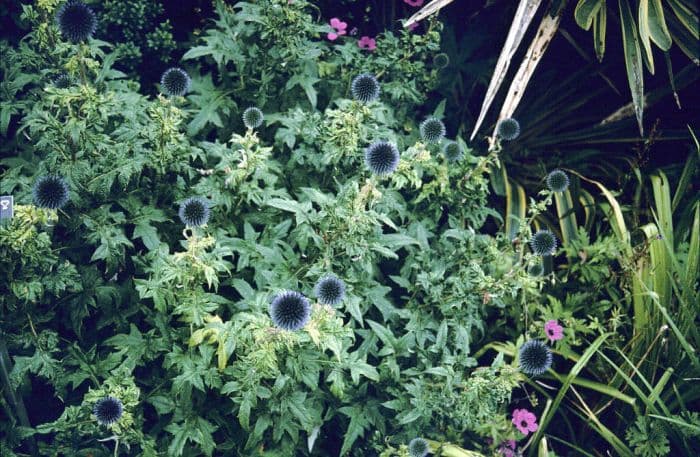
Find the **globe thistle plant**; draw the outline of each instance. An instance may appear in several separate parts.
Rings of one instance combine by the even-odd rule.
[[[53,86],[60,89],[64,89],[70,87],[73,83],[73,79],[69,75],[65,73],[61,73],[53,78],[52,82]]]
[[[444,137],[446,133],[446,129],[443,122],[436,118],[427,118],[421,123],[419,128],[421,137],[425,142],[430,143],[437,143]]]
[[[446,142],[443,148],[443,153],[448,162],[456,162],[462,159],[463,153],[461,148],[459,144],[455,141]]]
[[[382,176],[391,174],[397,169],[399,162],[400,155],[398,149],[395,144],[387,141],[378,141],[371,144],[365,151],[365,163],[372,173]]]
[[[99,424],[108,426],[118,421],[123,413],[123,403],[117,398],[109,396],[97,400],[93,408],[93,413],[96,417]]]
[[[415,438],[409,442],[408,448],[409,456],[412,457],[426,457],[429,452],[429,444],[425,439],[421,438]]]
[[[244,110],[242,117],[243,122],[247,129],[254,129],[259,127],[263,123],[264,117],[263,113],[258,107],[251,106]]]
[[[335,275],[329,274],[320,279],[315,286],[314,291],[315,295],[320,303],[327,305],[337,305],[345,298],[345,283]]]
[[[445,53],[439,53],[433,57],[433,64],[435,68],[441,69],[447,67],[449,64],[449,56]]]
[[[368,103],[377,99],[380,93],[380,86],[378,80],[374,75],[365,73],[357,76],[352,80],[351,87],[351,92],[354,99],[362,103]]]
[[[181,203],[178,214],[180,219],[186,226],[193,227],[205,225],[208,221],[210,214],[209,202],[203,198],[197,197],[190,197]]]
[[[507,118],[502,120],[498,123],[496,131],[498,136],[502,139],[508,141],[514,140],[519,136],[520,132],[520,126],[517,120],[511,118]]]
[[[305,296],[300,293],[295,291],[285,290],[274,297],[269,307],[269,311],[273,324],[277,327],[287,331],[295,331],[301,329],[309,322],[311,314],[311,306],[309,301]]]
[[[519,351],[519,366],[521,371],[526,374],[532,376],[538,376],[543,374],[551,367],[553,357],[550,348],[544,342],[537,340],[527,340],[521,347]]]
[[[90,8],[83,2],[79,0],[69,0],[57,10],[55,18],[57,25],[63,37],[74,43],[78,43],[87,40],[94,34],[97,24],[96,16],[91,8]]]
[[[567,175],[563,170],[555,169],[547,175],[546,180],[547,185],[549,189],[553,192],[564,192],[568,188],[569,184],[569,179]]]
[[[530,245],[533,252],[539,256],[552,255],[556,251],[557,245],[557,240],[554,234],[548,230],[539,230],[534,234],[530,240]]]
[[[64,206],[69,201],[69,188],[67,183],[62,177],[55,175],[49,175],[38,178],[35,182],[32,190],[33,200],[35,205],[42,208],[54,209],[58,209]]]
[[[166,95],[171,97],[174,96],[183,96],[190,90],[191,80],[188,74],[182,69],[178,67],[173,67],[168,69],[162,74],[160,83],[162,92]]]

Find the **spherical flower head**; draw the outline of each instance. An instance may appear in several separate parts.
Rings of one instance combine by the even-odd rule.
[[[93,35],[96,29],[97,23],[96,15],[86,4],[79,0],[69,0],[57,10],[55,18],[57,26],[63,37],[74,43],[85,41]]]
[[[34,204],[41,208],[58,209],[64,206],[69,201],[69,188],[67,183],[62,177],[55,175],[49,175],[38,178],[35,182],[32,191]]]
[[[108,426],[118,421],[123,413],[123,405],[121,401],[114,397],[108,396],[98,400],[93,407],[93,413],[96,417],[99,424]]]
[[[285,290],[274,297],[269,307],[269,311],[272,321],[275,326],[288,331],[295,331],[301,329],[309,322],[311,314],[311,306],[309,301],[305,296],[298,292],[294,291]]]
[[[210,214],[209,202],[203,198],[197,197],[190,197],[181,203],[178,214],[180,219],[186,226],[195,227],[205,225],[208,221]]]
[[[544,342],[537,340],[527,340],[521,347],[519,351],[519,366],[521,371],[526,374],[532,376],[539,376],[546,372],[551,366],[553,357],[550,349]]]
[[[368,36],[363,36],[358,40],[358,44],[359,48],[364,49],[371,51],[374,51],[376,48],[376,41],[375,39]]]
[[[511,118],[507,118],[502,120],[498,123],[496,131],[498,136],[502,139],[508,141],[514,140],[519,136],[520,132],[520,126],[517,120]]]
[[[539,230],[531,237],[530,244],[531,248],[534,253],[539,256],[552,255],[556,251],[557,245],[557,240],[554,234],[548,230]]]
[[[569,184],[569,179],[566,173],[562,170],[556,169],[549,173],[546,178],[546,182],[549,189],[553,192],[564,192],[568,188]]]
[[[69,75],[65,73],[61,73],[53,78],[52,82],[54,87],[61,89],[64,89],[69,87],[73,84],[73,80]]]
[[[452,163],[458,161],[462,159],[463,155],[462,149],[456,141],[450,141],[446,142],[443,148],[443,153],[448,161]]]
[[[352,80],[351,87],[351,91],[353,98],[362,103],[368,103],[377,99],[380,93],[380,87],[379,83],[374,75],[365,73],[357,76]]]
[[[552,342],[563,339],[563,327],[559,324],[557,320],[550,320],[545,323],[544,328],[546,334],[548,339]]]
[[[428,455],[429,451],[429,444],[425,439],[421,438],[415,438],[410,441],[408,446],[408,450],[410,457],[424,457]]]
[[[425,0],[404,0],[405,3],[413,7],[419,7],[423,5],[424,1]]]
[[[314,291],[315,295],[320,303],[333,306],[338,304],[345,298],[345,283],[335,275],[329,274],[320,279],[315,286]]]
[[[525,409],[515,409],[512,414],[512,422],[520,432],[527,436],[530,432],[534,432],[538,429],[538,425],[536,422],[537,418],[533,413]]]
[[[378,141],[371,144],[365,151],[365,163],[372,173],[382,176],[388,175],[394,172],[398,167],[400,155],[398,149],[395,144],[387,141]]]
[[[433,66],[439,69],[446,68],[449,64],[449,56],[445,53],[439,53],[434,56],[433,61]]]
[[[529,267],[528,271],[529,275],[536,277],[541,276],[542,276],[544,272],[544,268],[542,264],[540,262]]]
[[[175,96],[183,96],[190,90],[191,80],[188,74],[182,69],[178,67],[173,67],[168,69],[162,74],[160,83],[162,92],[170,97]]]
[[[430,143],[437,143],[443,138],[446,133],[446,129],[443,122],[436,118],[427,118],[421,123],[419,128],[421,137],[425,142]]]
[[[330,20],[330,26],[335,30],[327,34],[327,38],[331,41],[336,40],[340,36],[347,34],[346,28],[347,30],[347,23],[342,21],[336,17],[335,17]]]
[[[255,107],[248,107],[243,113],[242,118],[244,125],[249,129],[254,129],[259,127],[263,123],[264,117],[263,112],[259,108]]]

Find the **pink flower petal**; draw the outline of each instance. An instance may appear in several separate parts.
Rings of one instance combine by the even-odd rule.
[[[345,22],[339,21],[336,27],[339,31],[345,31],[345,29],[347,29],[348,24]]]
[[[559,340],[563,338],[563,327],[559,325],[557,320],[550,320],[545,323],[544,329],[548,339],[553,342]]]
[[[335,40],[339,37],[338,36],[336,33],[328,33],[327,36],[328,40],[334,41]]]
[[[337,17],[335,17],[330,19],[330,23],[331,27],[338,29],[341,22]]]

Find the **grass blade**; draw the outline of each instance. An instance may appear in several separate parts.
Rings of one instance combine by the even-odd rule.
[[[548,413],[541,418],[540,425],[533,438],[533,443],[537,444],[542,437],[547,426],[552,419],[569,388],[574,380],[603,343],[611,334],[606,333],[599,336],[584,353],[565,378],[559,391],[552,403],[552,407]],[[530,447],[530,456],[532,456],[535,447]]]

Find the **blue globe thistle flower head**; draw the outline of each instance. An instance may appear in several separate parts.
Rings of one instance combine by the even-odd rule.
[[[398,149],[395,144],[387,141],[376,141],[366,148],[365,155],[365,162],[370,171],[376,175],[385,176],[394,172],[398,167],[400,156]]]
[[[430,143],[437,143],[444,137],[446,133],[446,129],[444,123],[440,120],[436,118],[427,118],[420,124],[419,128],[421,137],[425,142]]]
[[[569,184],[569,180],[568,176],[563,170],[555,169],[547,175],[546,180],[547,185],[549,189],[553,192],[564,192],[568,188]]]
[[[262,124],[264,119],[264,115],[262,111],[257,107],[251,106],[244,110],[242,117],[243,122],[247,129],[253,129],[257,128]]]
[[[433,57],[433,64],[436,68],[440,69],[444,68],[448,66],[450,61],[449,56],[445,53],[439,53]]]
[[[58,209],[64,206],[69,201],[69,188],[67,183],[62,177],[55,175],[47,175],[39,178],[35,181],[32,190],[33,200],[35,205],[41,208]]]
[[[534,234],[530,240],[530,245],[533,252],[538,256],[553,255],[557,247],[557,239],[551,231],[547,230],[539,230]]]
[[[327,305],[337,305],[345,298],[345,283],[339,278],[333,274],[329,274],[320,279],[315,286],[314,291],[315,295],[320,303]]]
[[[553,358],[550,348],[543,342],[539,340],[528,340],[523,344],[519,350],[519,366],[521,371],[526,374],[532,376],[538,376],[543,374],[551,367]]]
[[[97,23],[96,15],[85,3],[79,0],[69,0],[57,10],[55,18],[57,26],[63,37],[74,43],[82,42],[92,37],[96,29]]]
[[[408,446],[408,450],[410,457],[426,457],[429,452],[429,444],[425,439],[421,438],[415,438],[410,441]]]
[[[181,68],[177,67],[173,67],[168,69],[162,74],[160,83],[162,92],[169,97],[176,96],[183,96],[189,91],[191,83],[191,79],[187,73]]]
[[[542,264],[540,262],[529,267],[528,272],[530,276],[539,277],[537,276],[542,276],[544,273],[544,268]]]
[[[186,226],[195,227],[205,225],[208,221],[210,214],[210,206],[208,201],[200,197],[190,197],[182,202],[179,208],[178,214],[180,219]]]
[[[375,100],[379,97],[380,91],[380,86],[376,77],[371,74],[365,73],[357,76],[352,80],[351,87],[351,92],[354,99],[365,104]]]
[[[459,144],[455,141],[449,141],[445,143],[443,149],[443,153],[448,162],[457,162],[463,158],[463,152]]]
[[[520,132],[520,126],[517,120],[511,118],[507,118],[502,120],[498,123],[496,131],[498,136],[502,139],[508,141],[514,140],[519,136]]]
[[[65,73],[61,73],[53,78],[52,82],[53,86],[60,89],[64,89],[70,87],[73,83],[73,79],[69,75]]]
[[[300,293],[295,291],[285,290],[275,296],[269,306],[269,313],[273,324],[277,327],[287,331],[295,331],[301,329],[309,322],[311,315],[311,305],[308,299]]]
[[[123,413],[123,403],[117,398],[108,396],[98,400],[93,407],[93,413],[96,417],[99,424],[108,426],[118,421],[121,417]]]

